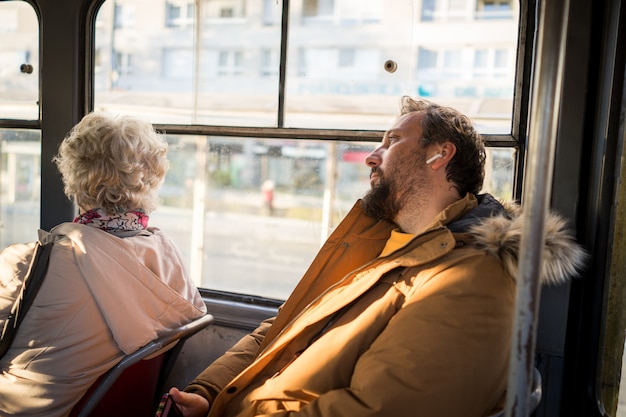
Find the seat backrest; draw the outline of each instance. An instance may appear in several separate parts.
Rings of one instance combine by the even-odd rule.
[[[541,400],[542,396],[542,380],[540,372],[537,368],[533,368],[533,386],[529,398],[529,409],[531,413],[535,411],[539,404]],[[505,410],[503,410],[489,416],[487,417],[505,417]]]
[[[153,416],[160,396],[158,391],[170,372],[178,355],[186,339],[212,323],[213,315],[207,314],[156,339],[131,354],[124,356],[119,363],[97,379],[72,410],[68,417],[98,417],[102,416],[131,417]]]

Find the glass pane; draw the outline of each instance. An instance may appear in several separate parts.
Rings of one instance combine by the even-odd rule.
[[[182,251],[197,285],[209,288],[283,299],[287,297],[310,263],[325,239],[352,206],[369,188],[369,168],[364,164],[365,157],[379,144],[375,143],[332,142],[259,139],[169,135],[168,140],[170,144],[169,156],[171,167],[160,194],[162,204],[152,215],[150,224],[165,231]],[[498,196],[510,197],[513,178],[513,149],[490,149],[488,159],[486,189]]]
[[[0,171],[0,248],[13,243],[33,241],[37,239],[37,232],[40,221],[40,183],[41,179],[40,166],[41,140],[39,131],[0,129],[1,158]]]
[[[515,149],[511,148],[487,148],[487,155],[485,167],[485,178],[483,186],[483,192],[487,192],[501,200],[510,201],[513,194],[515,159]]]
[[[147,117],[155,123],[187,124],[191,123],[238,126],[275,126],[277,118],[281,4],[275,1],[213,0],[194,1],[189,0],[106,0],[97,14],[95,46],[97,59],[96,63],[94,103],[97,110],[130,113]],[[196,16],[200,16],[200,24],[196,25]]]
[[[472,117],[482,133],[510,133],[518,29],[516,4],[514,12],[497,19],[486,20],[478,17],[473,2],[465,0],[428,0],[416,8],[414,2],[371,0],[356,3],[352,0],[336,0],[325,7],[326,2],[304,1],[305,9],[291,6],[285,125],[292,127],[310,127],[358,129],[385,129],[389,124],[389,115],[397,114],[399,97],[403,95],[420,96],[454,107]],[[503,6],[512,7],[511,2],[502,2]],[[362,5],[368,4],[366,14]]]
[[[151,224],[167,232],[181,249],[199,286],[215,289],[247,293],[285,299],[307,267],[331,228],[344,216],[368,184],[368,169],[362,160],[377,144],[341,143],[243,138],[168,136],[171,167],[161,192],[161,205],[152,215]]]
[[[416,8],[412,2],[373,0],[297,0],[291,2],[287,57],[284,126],[291,127],[385,130],[394,119],[401,95],[422,96],[456,108],[472,117],[482,133],[510,133],[517,39],[517,7],[504,18],[479,20],[473,1],[431,0]],[[242,0],[107,0],[98,12],[96,38],[95,108],[109,111],[141,114],[156,123],[193,123],[238,126],[272,127],[278,124],[278,105],[282,2],[273,0],[253,2]],[[507,7],[512,7],[511,2],[500,2]]]
[[[37,120],[39,116],[38,98],[39,94],[39,30],[37,16],[31,5],[22,1],[6,1],[0,3],[0,118],[7,119],[16,119]]]

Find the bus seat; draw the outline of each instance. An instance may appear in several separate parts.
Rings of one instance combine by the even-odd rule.
[[[541,400],[542,396],[542,380],[540,372],[537,368],[533,368],[533,387],[531,393],[529,397],[529,410],[531,413],[535,411]],[[505,417],[505,410],[503,410],[489,416],[487,417]]]
[[[98,417],[102,416],[131,417],[153,416],[160,397],[161,386],[169,374],[184,343],[187,339],[213,322],[213,315],[207,314],[156,339],[131,354],[124,356],[118,364],[99,377],[70,412],[69,417]]]

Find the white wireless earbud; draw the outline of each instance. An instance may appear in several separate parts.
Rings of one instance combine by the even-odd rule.
[[[444,156],[440,153],[438,153],[434,155],[433,156],[426,160],[426,164],[430,164],[431,163],[437,159],[441,158]]]

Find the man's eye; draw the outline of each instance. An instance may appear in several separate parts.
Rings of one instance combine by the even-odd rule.
[[[389,136],[388,141],[389,139],[389,143],[390,145],[397,140],[397,137],[395,136]]]

